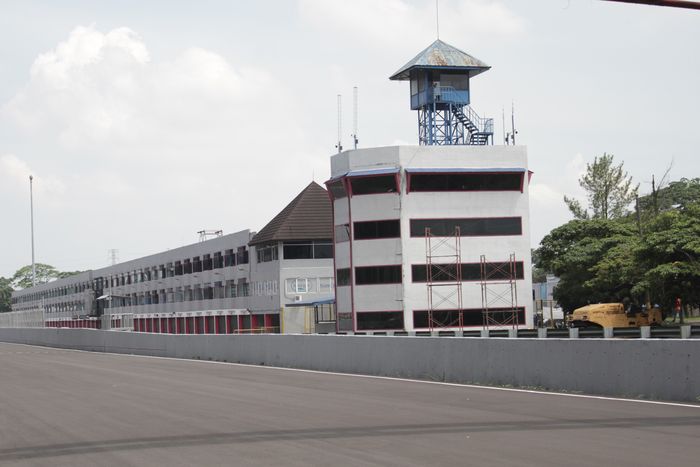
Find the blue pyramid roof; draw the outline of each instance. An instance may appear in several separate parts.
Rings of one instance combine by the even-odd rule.
[[[406,80],[410,79],[410,70],[417,68],[423,68],[461,70],[468,71],[470,78],[491,68],[479,59],[478,59],[457,48],[450,45],[438,39],[420,53],[391,76],[389,79],[394,80]]]

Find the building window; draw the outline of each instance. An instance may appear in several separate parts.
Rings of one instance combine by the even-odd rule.
[[[284,259],[327,259],[333,257],[333,250],[332,243],[327,240],[321,240],[319,241],[293,242],[284,242],[283,247],[283,255]]]
[[[510,279],[510,262],[490,262],[484,264],[485,268],[485,277],[489,280],[506,280]],[[456,276],[455,264],[441,264],[443,265],[432,264],[432,282],[455,282]],[[481,263],[461,263],[461,281],[481,281]],[[424,264],[414,264],[412,267],[412,282],[416,283],[427,282],[427,266]],[[524,279],[524,269],[523,262],[515,262],[515,279]]]
[[[385,284],[400,284],[402,281],[402,276],[401,265],[389,265],[385,266],[375,266],[355,267],[355,284],[360,285]]]
[[[225,249],[224,266],[226,267],[230,267],[235,266],[236,262],[236,256],[234,253],[233,249],[227,249],[226,251]]]
[[[181,276],[183,273],[183,267],[180,261],[175,261],[174,270],[175,277],[176,276]]]
[[[192,258],[192,271],[193,273],[202,272],[202,264],[201,260],[199,256]]]
[[[248,264],[249,262],[249,253],[245,246],[242,246],[237,248],[236,259],[236,264]]]
[[[219,269],[224,267],[224,260],[221,252],[215,252],[214,254],[213,261],[213,265],[214,269]]]
[[[336,282],[337,286],[347,286],[351,285],[351,273],[349,268],[343,268],[341,269],[337,269],[336,274]]]
[[[318,279],[319,287],[318,292],[321,293],[333,293],[334,286],[333,283],[333,278],[329,277],[323,277]]]
[[[353,195],[380,194],[387,193],[395,193],[398,191],[397,187],[396,178],[394,174],[384,175],[362,177],[354,177],[350,179],[351,189]]]
[[[334,199],[339,199],[347,197],[347,195],[344,184],[342,180],[337,180],[339,181],[334,181],[327,184],[327,187],[333,198]]]
[[[467,309],[463,310],[433,310],[433,321],[438,323],[442,326],[454,327],[459,326],[459,315],[462,314],[462,324],[467,327],[476,326],[483,326],[483,313],[482,309]],[[413,313],[414,328],[430,328],[428,310],[415,310]],[[494,320],[504,322],[512,316],[513,309],[507,308],[489,308],[489,312]],[[514,310],[516,310],[518,324],[525,324],[525,307],[519,307]]]
[[[411,237],[424,237],[426,234],[426,229],[429,228],[432,235],[437,236],[451,236],[455,234],[456,227],[459,227],[461,236],[491,236],[522,235],[522,221],[520,217],[505,217],[501,218],[472,218],[450,219],[410,219],[410,231]]]
[[[380,239],[387,238],[400,238],[400,223],[398,219],[396,220],[384,220],[376,221],[354,222],[353,227],[354,240]]]
[[[334,227],[335,236],[334,234],[336,244],[337,243],[346,242],[350,240],[350,231],[349,224],[344,224],[340,225]]]
[[[213,264],[212,259],[210,254],[204,254],[203,257],[202,263],[202,267],[204,271],[212,270],[213,268]]]
[[[391,311],[387,312],[359,312],[356,314],[357,320],[357,330],[404,330],[404,325],[403,312],[399,311]]]
[[[287,292],[295,294],[303,294],[311,292],[310,283],[309,279],[305,278],[295,278],[291,279],[286,279],[287,287]]]
[[[444,173],[422,174],[409,174],[409,186],[411,192],[471,191],[521,191],[524,173],[520,172],[513,172],[509,173]]]
[[[272,244],[270,245],[261,245],[256,247],[257,261],[259,263],[274,261],[278,260],[278,249],[277,244]]]

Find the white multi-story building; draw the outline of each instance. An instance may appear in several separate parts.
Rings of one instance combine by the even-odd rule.
[[[327,184],[333,199],[333,215],[335,230],[336,306],[340,330],[416,330],[433,328],[482,327],[484,305],[504,310],[515,307],[519,325],[532,325],[528,191],[528,173],[525,148],[520,146],[397,146],[347,151],[331,157],[332,177]],[[458,257],[461,264],[459,271],[461,286],[450,286],[456,276],[454,266]],[[515,266],[513,288],[508,273],[512,254]],[[484,286],[491,294],[490,303],[484,303],[482,293]],[[427,262],[433,262],[432,281],[427,280]],[[459,227],[459,252],[455,251],[455,227]],[[508,303],[498,304],[495,295],[507,295]],[[428,251],[426,228],[429,228],[433,251]],[[433,323],[428,323],[432,300]],[[487,269],[484,278],[481,272],[482,262]],[[461,287],[461,304],[456,295]]]

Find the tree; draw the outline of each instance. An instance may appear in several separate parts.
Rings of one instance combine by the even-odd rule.
[[[11,285],[11,280],[0,276],[0,312],[7,312],[11,311],[11,296],[13,289]]]
[[[644,273],[634,288],[638,290],[650,290],[653,301],[662,305],[666,310],[670,310],[676,297],[680,297],[685,304],[697,305],[700,301],[700,204],[690,204],[685,208],[663,212],[645,227],[646,233],[636,253],[637,264]]]
[[[607,258],[615,257],[615,252],[635,237],[634,224],[617,220],[593,219],[589,220],[574,220],[554,229],[543,239],[535,257],[537,262],[536,266],[552,273],[559,277],[560,281],[554,292],[554,297],[566,312],[572,312],[575,308],[591,303],[620,300],[629,293],[630,284],[613,277],[604,278],[603,272],[612,272],[604,269],[596,270],[597,266]]]
[[[70,276],[78,273],[81,271],[69,272],[63,272],[59,271],[53,266],[41,263],[35,263],[36,275],[36,283],[40,284],[49,282],[53,280]],[[17,270],[11,279],[11,284],[14,289],[24,289],[32,286],[32,265],[27,265]]]
[[[621,217],[626,214],[627,208],[637,195],[638,185],[633,186],[631,177],[623,169],[623,163],[613,165],[614,155],[605,153],[600,157],[595,157],[593,164],[587,164],[586,172],[579,180],[579,185],[587,192],[588,205],[590,212],[577,200],[564,195],[564,201],[576,219],[612,219]]]

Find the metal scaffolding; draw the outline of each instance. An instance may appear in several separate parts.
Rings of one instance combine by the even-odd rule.
[[[488,263],[485,255],[480,255],[480,268],[483,327],[488,330],[492,326],[509,326],[517,330],[519,324],[518,317],[519,309],[517,301],[517,264],[514,252],[507,262],[495,263]]]
[[[428,299],[428,323],[431,331],[435,328],[457,327],[461,330],[463,325],[462,282],[461,259],[461,235],[459,226],[456,226],[453,235],[446,236],[434,236],[429,228],[425,228],[426,254],[426,279]]]

